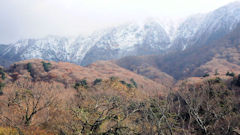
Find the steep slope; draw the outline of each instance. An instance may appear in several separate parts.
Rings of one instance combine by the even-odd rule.
[[[116,59],[121,58],[125,56],[135,56],[153,54],[157,54],[167,49],[167,48],[170,43],[170,39],[168,35],[165,30],[164,30],[160,24],[154,21],[147,21],[146,23],[142,24],[140,24],[132,23],[120,26],[112,29],[101,37],[99,41],[91,48],[84,58],[81,64],[86,65],[98,60],[103,60]]]
[[[178,78],[182,76],[202,76],[204,73],[209,72],[213,73],[216,70],[222,71],[225,75],[226,71],[225,72],[222,67],[223,65],[225,70],[239,70],[239,61],[238,57],[239,53],[239,46],[240,42],[239,41],[240,35],[239,31],[240,29],[240,25],[238,25],[232,32],[226,35],[226,36],[219,40],[217,40],[210,44],[203,46],[194,47],[187,49],[184,51],[180,53],[175,54],[171,56],[167,56],[162,59],[158,61],[158,67],[168,73]],[[212,70],[202,68],[205,63],[207,67],[207,65],[212,65],[210,66],[209,66]],[[203,70],[200,70],[196,71],[196,68],[199,68]],[[179,72],[178,70],[182,71],[183,72]]]
[[[76,38],[70,38],[54,36],[50,36],[40,39],[30,39],[18,41],[19,42],[6,46],[0,46],[0,57],[12,61],[16,61],[36,58],[48,60],[69,62],[81,65],[87,65],[99,60],[113,60],[122,58],[126,56],[137,56],[166,54],[174,52],[178,53],[188,48],[199,46],[205,46],[214,42],[222,38],[234,29],[240,21],[240,2],[234,2],[211,12],[207,14],[198,14],[190,17],[183,21],[173,21],[166,18],[158,20],[153,19],[149,19],[145,21],[139,22],[128,23],[115,27],[96,32],[91,35],[86,37],[80,36]]]
[[[7,45],[0,44],[0,54],[1,54],[3,50],[7,48]]]
[[[234,29],[240,21],[240,2],[234,2],[215,10],[214,11],[207,14],[201,14],[195,15],[186,19],[179,27],[177,31],[177,35],[175,40],[173,42],[172,49],[179,50],[183,50],[187,47],[194,46],[198,45],[199,46],[210,44],[210,43],[223,37]]]
[[[188,17],[180,26],[179,26],[177,30],[176,35],[172,43],[170,50],[179,51],[183,50],[189,45],[194,44],[194,38],[196,37],[196,33],[200,30],[200,27],[204,20],[206,16],[205,14],[199,14]]]
[[[238,72],[240,71],[240,59],[239,61],[240,55],[240,24],[239,24],[236,29],[234,29],[231,33],[227,35],[222,39],[215,42],[211,45],[209,46],[208,50],[212,51],[213,55],[212,59],[203,65],[202,65],[198,68],[194,70],[193,75],[195,75],[199,72],[208,72],[213,74],[216,70],[217,72],[218,70],[219,74],[226,74],[227,71]]]
[[[4,66],[5,67],[9,66],[12,62],[8,60],[6,60],[0,57],[0,66]],[[6,45],[0,45],[0,56],[8,46]]]
[[[17,61],[24,59],[39,58],[45,59],[47,60],[51,59],[57,61],[66,61],[70,58],[67,55],[69,51],[70,44],[68,39],[63,37],[49,36],[48,37],[41,39],[30,39],[18,41],[17,43],[10,45],[4,51],[1,55],[3,58],[12,60]]]
[[[2,58],[14,61],[24,60],[28,59],[37,58],[48,60],[58,61],[62,61],[75,63],[81,65],[87,65],[98,60],[108,60],[121,58],[125,56],[133,55],[134,56],[152,54],[157,54],[162,52],[167,49],[170,43],[170,39],[168,35],[162,26],[160,22],[153,20],[149,20],[144,22],[138,23],[129,23],[94,33],[88,37],[84,37],[80,36],[76,38],[70,38],[54,36],[48,36],[44,38],[38,39],[32,39],[22,40],[10,45],[6,48],[0,49],[3,51],[0,55]],[[173,28],[169,28],[168,32],[173,33]],[[164,27],[168,27],[165,24]]]
[[[236,28],[231,32],[222,38],[213,42],[213,43],[202,46],[193,46],[188,48],[183,51],[175,53],[171,53],[163,56],[157,55],[153,56],[137,57],[129,59],[124,58],[115,62],[120,66],[134,71],[131,67],[135,67],[135,69],[142,65],[138,63],[146,63],[156,68],[160,71],[164,72],[172,76],[176,79],[180,79],[185,77],[198,76],[202,76],[206,73],[213,74],[217,71],[221,74],[226,74],[227,71],[232,71],[236,72],[240,71],[239,50],[240,46],[240,24],[238,24]]]

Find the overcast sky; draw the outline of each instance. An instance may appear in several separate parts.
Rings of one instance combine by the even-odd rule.
[[[150,17],[157,18],[167,17],[174,18],[180,18],[188,16],[192,14],[208,12],[236,0],[0,0],[0,43],[10,43],[23,38],[34,38],[43,37],[47,35],[74,36],[81,34],[85,35],[97,30],[116,25],[126,22]]]

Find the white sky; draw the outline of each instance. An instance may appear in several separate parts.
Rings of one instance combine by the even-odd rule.
[[[151,17],[158,18],[166,17],[175,18],[179,18],[188,16],[192,14],[208,12],[236,0],[0,0],[0,43],[10,43],[23,38],[33,38],[42,37],[48,35],[75,36],[81,34],[88,34],[96,30],[130,21]]]

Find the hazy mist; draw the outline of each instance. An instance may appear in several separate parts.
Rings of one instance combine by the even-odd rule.
[[[235,0],[159,0],[0,0],[0,43],[11,43],[24,38],[33,38],[42,37],[48,35],[73,36],[90,34],[93,31],[120,24],[129,21],[138,20],[142,20],[149,17],[158,18],[162,18],[166,17],[171,18],[182,18],[192,14],[208,12]]]

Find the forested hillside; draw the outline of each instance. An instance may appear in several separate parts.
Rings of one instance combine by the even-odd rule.
[[[132,78],[128,80],[122,76],[100,77],[102,75],[90,76],[92,78],[84,77],[87,69],[75,65],[64,63],[59,63],[36,60],[32,60],[14,64],[8,69],[1,69],[1,82],[0,111],[1,115],[0,120],[0,133],[7,134],[24,134],[28,135],[37,134],[126,134],[171,134],[175,135],[184,134],[239,134],[240,102],[239,98],[240,94],[240,78],[239,76],[213,77],[208,77],[196,82],[187,80],[180,82],[171,90],[164,87],[158,87],[159,92],[144,87],[151,88],[144,83],[152,83],[147,79],[139,80],[139,78]],[[88,68],[102,67],[100,63]],[[73,81],[78,73],[80,78]],[[61,70],[62,74],[53,74]],[[70,71],[76,71],[71,74]]]

